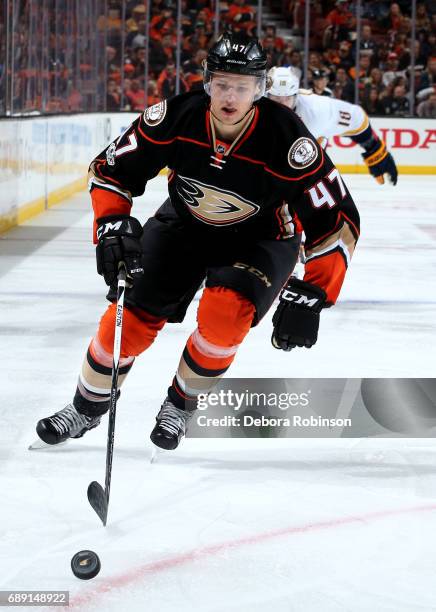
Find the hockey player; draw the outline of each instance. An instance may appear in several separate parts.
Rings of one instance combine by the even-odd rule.
[[[384,184],[384,175],[387,174],[391,183],[396,185],[398,174],[395,162],[391,154],[387,151],[385,143],[373,132],[369,119],[364,110],[359,106],[340,100],[315,94],[311,90],[299,89],[299,80],[291,68],[283,67],[273,67],[268,73],[268,97],[294,110],[322,146],[326,147],[328,138],[335,135],[348,136],[365,150],[362,156],[370,172],[380,184]]]
[[[126,294],[119,381],[121,385],[136,358],[149,347],[166,322],[181,322],[188,306],[205,278],[207,282],[198,306],[197,326],[189,338],[150,437],[155,445],[168,449],[176,448],[193,413],[189,409],[199,392],[207,392],[230,366],[248,331],[262,319],[284,286],[274,318],[272,344],[286,351],[298,346],[311,347],[317,340],[320,311],[336,302],[359,232],[359,215],[338,170],[294,113],[264,97],[266,78],[266,55],[257,41],[242,34],[225,34],[209,51],[204,71],[204,91],[188,92],[148,108],[130,127],[90,163],[89,185],[95,217],[97,271],[111,287],[107,299],[114,301],[118,267],[123,261],[132,285]],[[80,436],[97,425],[109,406],[115,311],[113,302],[103,315],[97,331],[88,348],[72,403],[57,413],[38,422],[37,433],[49,445]],[[131,213],[132,199],[143,194],[147,182],[167,166],[169,198],[143,226]],[[300,228],[305,230],[307,261],[304,280],[289,279],[298,256]]]

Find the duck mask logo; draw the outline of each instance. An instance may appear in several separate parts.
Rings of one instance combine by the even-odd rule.
[[[192,214],[203,222],[212,225],[228,225],[238,223],[257,213],[260,207],[256,204],[243,198],[234,192],[226,191],[190,178],[178,175],[177,180],[177,192],[179,196],[187,206]]]

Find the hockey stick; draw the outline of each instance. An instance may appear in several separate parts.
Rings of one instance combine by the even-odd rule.
[[[106,526],[110,492],[113,453],[115,426],[116,407],[118,391],[118,382],[119,364],[121,348],[121,340],[123,316],[124,304],[124,297],[126,285],[126,271],[123,265],[119,270],[118,276],[117,297],[117,304],[115,322],[115,326],[112,373],[109,414],[107,445],[106,460],[105,489],[98,482],[94,481],[89,484],[87,492],[88,499],[90,504],[100,518],[104,526]]]

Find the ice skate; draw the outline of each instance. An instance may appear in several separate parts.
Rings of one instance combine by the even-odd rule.
[[[181,439],[186,433],[187,425],[193,414],[193,411],[182,410],[176,407],[167,396],[156,418],[157,423],[151,433],[150,438],[155,445],[166,450],[172,450],[178,447]]]
[[[89,417],[78,412],[73,404],[68,404],[65,408],[50,416],[38,421],[36,431],[40,439],[47,444],[52,445],[58,444],[65,441],[70,438],[80,438],[89,430],[98,426],[101,420],[101,416]]]

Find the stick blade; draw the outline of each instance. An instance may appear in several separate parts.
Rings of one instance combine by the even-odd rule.
[[[108,500],[105,492],[101,485],[98,482],[94,481],[89,484],[87,492],[88,501],[101,520],[104,526],[106,526],[108,510]]]

